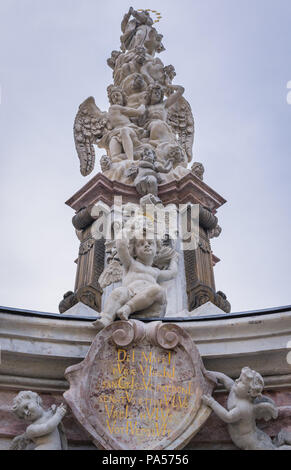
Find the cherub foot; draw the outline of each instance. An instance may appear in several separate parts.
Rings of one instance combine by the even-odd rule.
[[[124,306],[120,308],[117,312],[118,317],[122,320],[128,320],[129,316],[131,313],[131,309],[128,305],[124,305]]]
[[[112,319],[106,316],[101,316],[101,318],[93,322],[93,326],[97,328],[98,329],[102,329],[106,327],[111,323],[112,323]]]

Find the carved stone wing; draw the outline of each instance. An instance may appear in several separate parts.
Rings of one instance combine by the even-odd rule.
[[[278,409],[276,405],[272,400],[268,398],[263,396],[263,397],[259,399],[259,402],[255,401],[255,415],[256,419],[263,419],[266,421],[268,421],[272,419],[276,419],[278,416]]]
[[[106,127],[108,119],[106,112],[102,112],[96,105],[93,97],[89,97],[80,105],[74,124],[74,136],[77,153],[80,160],[80,171],[83,176],[86,176],[92,172],[95,162],[95,152],[93,144],[97,143],[97,140],[101,138],[106,131]]]
[[[167,120],[173,131],[178,137],[179,144],[181,145],[185,152],[189,163],[192,159],[192,150],[194,139],[195,128],[194,124],[194,120],[192,112],[191,107],[187,100],[182,96],[174,105],[169,108]]]
[[[28,445],[32,443],[32,441],[26,437],[25,438],[25,434],[18,436],[13,439],[10,445],[9,450],[25,450]]]
[[[117,260],[114,260],[109,263],[100,276],[98,281],[102,289],[114,283],[118,282],[122,280],[123,269],[121,265]]]

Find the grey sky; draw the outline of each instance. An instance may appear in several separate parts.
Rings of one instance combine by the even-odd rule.
[[[176,82],[186,87],[185,95],[191,104],[196,122],[194,157],[206,166],[205,181],[229,201],[218,213],[223,232],[212,244],[214,252],[222,261],[215,268],[217,289],[226,293],[235,311],[290,304],[290,192],[291,106],[287,104],[287,83],[291,78],[291,0],[156,0],[152,3],[131,2],[135,8],[152,8],[163,13],[158,28],[163,35],[166,52],[160,55],[165,64],[174,64],[177,73]],[[94,175],[84,178],[79,174],[79,164],[74,147],[72,132],[73,121],[79,104],[88,96],[94,95],[98,106],[104,110],[108,107],[106,88],[111,82],[111,71],[105,62],[111,51],[119,47],[120,21],[130,5],[128,1],[70,0],[0,0],[0,81],[2,92],[0,111],[1,192],[1,258],[0,305],[55,312],[64,292],[74,287],[78,242],[71,224],[72,210],[64,205],[65,201]]]

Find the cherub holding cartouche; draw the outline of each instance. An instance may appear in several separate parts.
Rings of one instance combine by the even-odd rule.
[[[212,372],[218,381],[222,383],[226,389],[230,391],[227,402],[227,409],[221,406],[215,399],[210,396],[204,395],[201,400],[211,408],[220,419],[228,424],[228,430],[232,440],[237,447],[244,450],[291,450],[291,434],[285,430],[281,430],[277,437],[273,440],[264,432],[256,426],[256,419],[263,419],[266,421],[278,418],[278,409],[273,401],[269,398],[262,395],[264,384],[262,376],[258,373],[248,367],[244,367],[241,371],[240,377],[235,381],[223,374],[218,372]]]

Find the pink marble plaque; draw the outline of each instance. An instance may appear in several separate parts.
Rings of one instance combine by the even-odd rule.
[[[110,450],[119,449],[182,449],[198,431],[209,416],[211,410],[200,402],[203,393],[212,393],[214,383],[210,374],[205,370],[197,348],[185,330],[177,325],[158,322],[144,324],[136,320],[115,322],[97,334],[85,359],[80,364],[67,368],[65,375],[70,384],[70,388],[64,395],[76,418],[87,432],[97,447]]]

